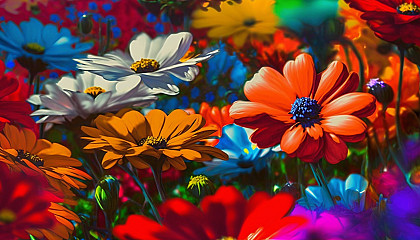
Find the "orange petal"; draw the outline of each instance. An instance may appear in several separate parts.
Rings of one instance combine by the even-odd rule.
[[[317,102],[319,103],[323,106],[324,106],[334,99],[339,97],[347,93],[354,92],[359,84],[359,77],[357,73],[352,72],[345,81],[341,85],[337,87],[337,89],[330,93],[329,94],[331,95],[326,95],[321,99]]]
[[[352,115],[335,115],[337,116],[333,116],[327,117],[321,121],[321,127],[327,132],[333,133],[337,135],[355,135],[363,133],[366,129],[366,124],[359,118]]]
[[[234,119],[238,119],[248,117],[252,117],[261,114],[266,114],[272,117],[273,118],[286,123],[292,123],[295,121],[291,119],[291,115],[287,112],[283,110],[271,107],[261,103],[244,101],[236,101],[232,106],[230,109],[230,116]]]
[[[29,152],[34,148],[36,141],[36,136],[33,131],[25,128],[21,131],[23,131],[25,137],[26,143],[25,149],[23,149],[24,151]]]
[[[187,167],[184,161],[181,157],[176,157],[178,158],[168,158],[168,162],[174,167],[178,170],[185,170]]]
[[[255,102],[262,103],[266,105],[281,109],[285,111],[290,111],[291,106],[296,99],[296,93],[290,85],[288,81],[277,71],[269,67],[263,67],[254,76],[251,80],[246,82],[244,88],[244,92],[246,96],[250,101]]]
[[[336,85],[337,81],[343,73],[343,75],[349,75],[345,66],[342,62],[335,61],[330,64],[326,70],[321,73],[321,77],[319,85],[315,94],[315,95],[314,99],[318,101],[323,98],[325,94],[329,93],[332,88]]]
[[[298,56],[294,61],[289,61],[285,64],[284,71],[284,76],[288,81],[290,85],[296,92],[299,97],[309,97],[311,92],[313,83],[316,77],[316,74],[313,59],[309,54],[303,53]]]
[[[375,98],[372,94],[355,92],[353,93],[349,93],[339,97],[329,103],[322,108],[321,115],[325,117],[337,115],[349,115],[368,107],[370,105],[375,104]]]
[[[11,148],[9,141],[4,135],[0,133],[0,147],[4,149],[8,149]]]
[[[9,141],[11,146],[11,148],[18,149],[24,149],[26,144],[26,142],[23,133],[20,132],[18,128],[12,125],[8,124],[7,123],[4,127],[3,131],[6,137]]]
[[[144,162],[143,162],[141,158],[136,156],[131,156],[133,157],[127,157],[127,159],[135,168],[140,169],[145,169],[150,167],[149,165]]]
[[[323,131],[322,127],[318,124],[314,124],[314,126],[308,127],[305,128],[306,132],[307,131],[310,136],[316,140],[317,140],[321,137],[323,136]]]
[[[71,152],[69,149],[62,145],[57,143],[52,143],[49,148],[45,148],[36,153],[39,157],[43,158],[44,155],[48,156],[49,155],[59,155],[69,157],[71,156]]]
[[[38,139],[35,145],[34,149],[32,149],[31,153],[37,155],[38,153],[39,152],[43,150],[43,149],[50,148],[52,144],[48,140],[42,139]]]
[[[153,109],[145,116],[147,121],[149,124],[151,129],[151,133],[153,137],[159,137],[161,133],[161,131],[165,123],[167,115],[162,111],[157,109]]]
[[[115,116],[108,117],[101,115],[94,120],[97,126],[97,127],[103,134],[103,135],[115,137],[119,137],[131,142],[135,142],[135,139],[133,139],[132,135],[129,133],[124,121],[120,118]]]
[[[150,130],[147,124],[145,117],[140,112],[133,110],[132,111],[126,112],[121,118],[128,130],[132,135],[134,139],[138,141],[150,135]]]
[[[118,154],[111,152],[107,152],[104,156],[102,160],[102,165],[104,168],[105,169],[109,169],[113,167],[121,158],[122,160],[123,155]]]
[[[289,154],[295,152],[304,140],[306,136],[306,132],[305,131],[300,124],[297,126],[295,125],[286,130],[281,140],[280,146],[283,151]]]
[[[92,137],[94,137],[99,138],[101,133],[101,131],[96,128],[84,126],[82,126],[81,128],[81,132],[82,131],[86,134]]]

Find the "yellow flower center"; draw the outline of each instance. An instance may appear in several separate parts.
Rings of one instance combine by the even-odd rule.
[[[232,237],[223,237],[221,238],[217,240],[236,240],[236,238]]]
[[[94,98],[95,98],[100,94],[106,92],[106,90],[100,87],[92,86],[94,87],[90,87],[84,90],[84,93],[86,93],[90,95]]]
[[[1,210],[0,211],[0,223],[10,223],[14,222],[16,219],[16,214],[12,211],[8,209],[3,209]],[[1,225],[3,224],[0,224]]]
[[[398,13],[405,15],[416,15],[420,14],[420,9],[416,4],[411,2],[412,3],[404,3],[398,6],[397,9]]]
[[[165,138],[161,137],[156,138],[152,136],[148,136],[147,138],[144,138],[139,141],[138,145],[141,146],[147,145],[151,146],[156,149],[161,149],[166,148],[167,142]]]
[[[243,26],[250,27],[254,26],[257,22],[255,19],[256,18],[248,18],[246,19],[245,19],[243,23],[245,25]]]
[[[26,152],[22,150],[17,150],[18,154],[16,158],[16,160],[22,164],[27,165],[21,160],[25,159],[28,160],[33,164],[38,167],[43,166],[44,164],[44,160],[36,155]]]
[[[156,60],[152,59],[143,59],[143,58],[139,61],[137,61],[132,64],[130,68],[135,72],[137,73],[141,73],[152,72],[158,70],[160,66],[158,62]]]
[[[37,43],[29,43],[25,45],[24,44],[23,49],[26,51],[30,53],[39,55],[44,53],[45,49],[46,48],[42,46]]]

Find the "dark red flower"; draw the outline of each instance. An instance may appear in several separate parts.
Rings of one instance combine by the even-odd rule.
[[[50,201],[56,198],[50,193],[43,190],[41,182],[44,180],[33,176],[28,176],[21,173],[11,173],[4,164],[0,164],[0,239],[30,239],[27,231],[36,228],[48,228],[52,226],[55,220],[54,215],[48,211],[51,204]]]
[[[279,194],[273,197],[264,192],[259,192],[255,194],[247,201],[237,189],[231,186],[224,186],[219,188],[215,195],[205,197],[201,202],[199,209],[188,201],[181,199],[172,199],[167,201],[160,207],[159,211],[163,220],[162,225],[144,216],[138,215],[131,215],[124,225],[119,225],[114,228],[114,235],[120,239],[125,240],[170,240],[185,240],[198,239],[202,240],[225,239],[251,239],[255,240],[262,239],[268,239],[274,236],[282,236],[290,234],[294,234],[296,230],[307,222],[307,219],[299,216],[286,216],[290,211],[294,203],[293,196],[286,194]]]
[[[411,44],[412,43],[420,45],[420,31],[418,31],[420,24],[420,0],[345,0],[349,5],[351,7],[363,12],[361,18],[367,21],[368,24],[378,37],[390,42]]]
[[[4,74],[5,67],[3,61],[0,61],[0,117],[0,129],[1,131],[6,123],[20,124],[32,130],[38,134],[36,131],[37,127],[33,119],[29,116],[32,112],[30,104],[24,101],[14,101],[6,100],[10,94],[14,94],[17,90],[19,86],[18,80],[13,77],[10,73]]]

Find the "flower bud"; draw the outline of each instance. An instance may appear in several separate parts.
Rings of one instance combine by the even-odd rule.
[[[79,21],[78,27],[80,32],[84,34],[89,34],[91,31],[93,27],[92,16],[88,14],[83,14]]]
[[[206,176],[202,175],[197,175],[199,176],[191,176],[187,187],[194,196],[198,198],[201,197],[214,194],[216,190],[214,185]]]
[[[110,175],[106,175],[98,182],[95,193],[95,197],[97,201],[100,208],[107,213],[107,215],[111,218],[114,214],[118,208],[119,198],[119,193],[120,185],[117,179],[114,177]]]
[[[394,98],[394,93],[392,87],[378,78],[374,78],[376,79],[371,79],[367,86],[369,88],[368,92],[376,97],[377,100],[384,105],[385,109],[388,105],[388,104],[392,102]]]
[[[416,46],[411,46],[413,47],[409,47],[406,51],[406,58],[410,60],[412,62],[417,65],[420,65],[420,48]]]

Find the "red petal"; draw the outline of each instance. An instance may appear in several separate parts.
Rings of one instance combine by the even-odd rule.
[[[215,195],[206,197],[201,201],[200,205],[210,224],[214,230],[217,235],[213,238],[217,239],[224,236],[236,236],[238,235],[242,225],[245,218],[246,206],[247,203],[245,198],[243,196],[235,187],[231,186],[223,186],[218,189]]]

